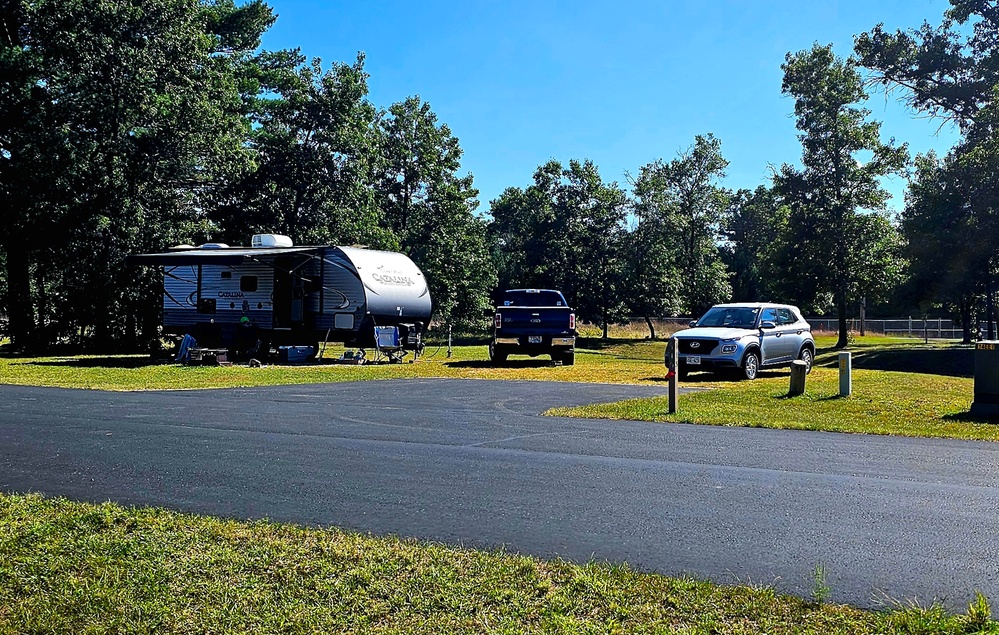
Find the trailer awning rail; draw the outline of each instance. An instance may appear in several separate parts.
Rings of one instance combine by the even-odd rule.
[[[291,247],[289,248],[227,248],[182,250],[160,253],[130,255],[126,257],[126,264],[132,266],[139,265],[162,266],[204,265],[239,265],[248,260],[253,261],[259,260],[263,257],[277,257],[291,255],[319,256],[326,247]]]

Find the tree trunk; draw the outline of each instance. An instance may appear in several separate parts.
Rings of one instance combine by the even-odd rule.
[[[645,315],[645,320],[650,332],[650,340],[656,340],[656,334],[654,324],[648,315]]]
[[[15,350],[22,351],[33,349],[35,343],[35,331],[34,314],[31,293],[29,256],[23,242],[16,239],[8,242],[6,250],[7,303],[10,337]]]
[[[847,307],[845,299],[845,294],[837,301],[837,307],[839,331],[839,335],[836,347],[839,349],[848,347],[848,335],[847,312]]]
[[[964,298],[960,302],[960,310],[962,329],[962,344],[970,344],[972,340],[971,320],[972,316],[972,305],[973,299]]]

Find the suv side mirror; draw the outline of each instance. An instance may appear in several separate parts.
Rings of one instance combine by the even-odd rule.
[[[697,321],[695,320],[691,320],[688,324],[688,326],[692,328],[695,327],[696,327]]]
[[[770,321],[763,321],[760,325],[761,330],[762,329],[767,329],[767,330],[776,328],[776,324],[774,322]]]

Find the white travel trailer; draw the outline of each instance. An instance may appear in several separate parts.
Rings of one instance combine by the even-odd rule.
[[[192,334],[201,345],[214,345],[246,350],[248,340],[268,346],[291,345],[315,345],[323,341],[339,341],[360,347],[375,347],[375,327],[398,326],[401,346],[410,350],[422,347],[422,333],[431,316],[431,299],[425,278],[419,268],[405,254],[348,247],[326,246],[293,246],[288,237],[268,234],[253,236],[252,247],[232,247],[214,242],[196,247],[182,246],[165,253],[129,255],[128,264],[160,266],[163,271],[163,326],[165,334]]]

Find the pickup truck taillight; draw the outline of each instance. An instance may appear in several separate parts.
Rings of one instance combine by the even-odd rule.
[[[501,328],[502,326],[502,317],[501,313],[497,312],[494,319],[494,324],[495,328]]]
[[[569,328],[571,329],[575,329],[575,315],[574,313],[570,313],[569,318]]]

